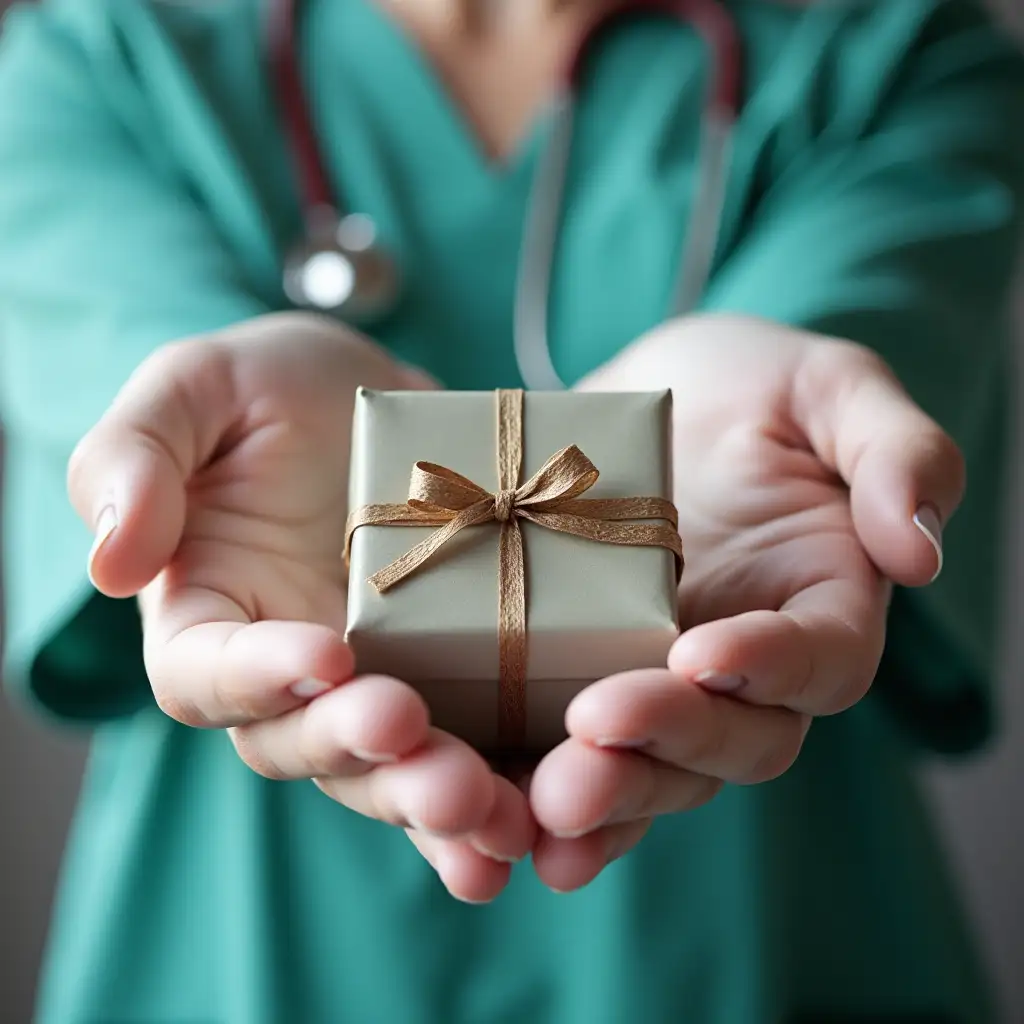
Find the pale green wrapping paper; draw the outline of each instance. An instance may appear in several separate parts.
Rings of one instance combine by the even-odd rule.
[[[411,577],[381,595],[365,580],[431,533],[434,527],[363,526],[354,533],[351,550],[347,633],[360,673],[383,673],[409,682],[427,699],[434,724],[486,751],[496,749],[498,720],[498,523],[467,528]],[[565,707],[582,688],[609,674],[642,667],[662,667],[678,630],[675,560],[669,550],[604,544],[550,531],[521,520],[525,551],[529,644],[525,748],[547,751],[563,739]],[[413,463],[431,461],[460,473],[492,493],[497,487],[496,402],[494,392],[376,392],[362,389],[356,397],[349,506],[406,502]],[[554,452],[575,443],[601,472],[587,498],[656,496],[671,499],[671,392],[650,393],[527,393],[524,397],[524,459],[520,483],[531,477]]]

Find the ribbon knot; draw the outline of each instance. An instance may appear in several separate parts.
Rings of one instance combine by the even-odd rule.
[[[403,582],[465,528],[490,522],[499,523],[498,608],[499,678],[499,745],[518,746],[525,736],[525,697],[527,658],[527,634],[525,564],[520,518],[542,527],[602,543],[663,547],[675,555],[678,574],[683,568],[682,544],[677,531],[678,516],[673,503],[658,497],[580,499],[598,480],[598,469],[575,444],[556,453],[524,484],[518,485],[522,463],[523,391],[496,391],[498,427],[498,490],[492,494],[462,475],[437,464],[417,461],[412,470],[408,501],[403,505],[369,505],[353,510],[346,528],[345,557],[348,561],[353,533],[362,526],[438,526],[442,527],[367,580],[381,594]],[[664,520],[654,525],[640,520]]]
[[[495,519],[501,523],[507,522],[512,515],[514,508],[517,495],[514,490],[499,490],[495,498]]]

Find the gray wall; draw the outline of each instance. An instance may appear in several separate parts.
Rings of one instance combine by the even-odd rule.
[[[13,714],[0,699],[0,1024],[28,1024],[36,979],[37,967],[44,940],[50,904],[62,847],[79,782],[84,754],[83,746]]]
[[[951,854],[959,868],[971,910],[998,981],[1008,1024],[1024,1023],[1024,708],[1024,632],[1018,627],[1024,608],[1024,530],[1016,530],[1012,551],[1015,584],[1009,601],[1009,647],[1006,654],[1006,712],[1009,724],[999,747],[974,763],[925,770],[926,785],[942,822]],[[0,1024],[27,1024],[60,854],[82,770],[84,751],[80,739],[46,730],[21,716],[15,717],[0,697]],[[1011,519],[1020,523],[1024,505],[1024,472],[1020,474]],[[1024,0],[1002,0],[1005,10],[1024,22]],[[1024,428],[1021,424],[1019,450],[1024,454]]]
[[[1018,338],[1017,395],[1017,478],[1008,514],[1010,544],[1007,555],[1013,565],[1006,609],[1006,643],[1003,695],[1006,730],[999,745],[986,756],[971,763],[928,768],[923,777],[944,829],[950,854],[959,868],[966,896],[1000,988],[1007,1024],[1024,1024],[1024,632],[1020,625],[1024,616],[1024,401],[1024,276],[1022,272],[1017,307]],[[993,0],[994,9],[1024,41],[1024,0]],[[1007,131],[1024,132],[1024,125],[1007,125]]]
[[[929,795],[943,824],[949,851],[960,871],[963,886],[1002,992],[1007,1022],[1024,1023],[1024,632],[1020,627],[1024,610],[1024,405],[1018,399],[1017,476],[1009,514],[1011,544],[1008,553],[1013,569],[1007,603],[1005,669],[1002,693],[1007,724],[1002,740],[988,755],[966,763],[934,766],[923,772]],[[1019,338],[1017,395],[1024,395],[1024,295],[1018,309]]]

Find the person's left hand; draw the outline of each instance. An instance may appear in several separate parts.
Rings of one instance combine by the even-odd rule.
[[[654,817],[692,809],[711,799],[724,783],[745,785],[770,780],[787,770],[797,757],[812,718],[844,711],[867,694],[881,657],[891,585],[926,586],[941,570],[941,526],[958,507],[964,484],[963,460],[954,442],[910,400],[885,364],[862,347],[755,321],[717,318],[672,322],[637,343],[579,385],[586,390],[651,390],[670,385],[674,394],[674,481],[687,566],[680,591],[682,633],[665,668],[632,672],[600,681],[579,694],[566,713],[569,738],[541,761],[529,785],[531,805],[543,832],[533,854],[541,881],[559,892],[581,887],[640,840]]]

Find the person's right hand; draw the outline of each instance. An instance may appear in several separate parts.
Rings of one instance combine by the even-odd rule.
[[[147,670],[158,706],[176,721],[198,728],[226,728],[243,762],[263,776],[281,780],[313,779],[327,796],[362,814],[404,827],[454,896],[472,902],[493,899],[507,883],[511,862],[529,855],[536,834],[525,796],[462,741],[431,728],[425,704],[410,686],[388,677],[353,677],[353,657],[343,640],[346,600],[342,553],[347,501],[349,441],[356,385],[385,390],[430,388],[431,381],[329,320],[284,313],[160,349],[137,370],[99,424],[79,443],[68,469],[72,503],[96,535],[89,571],[96,588],[112,597],[140,596]]]

